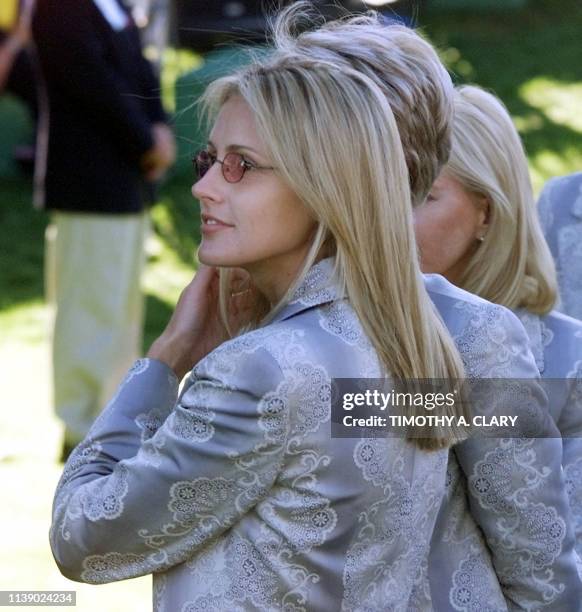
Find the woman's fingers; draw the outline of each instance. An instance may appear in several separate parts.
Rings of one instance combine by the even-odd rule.
[[[247,271],[239,268],[235,268],[230,271],[230,281],[231,295],[236,296],[244,292],[248,291],[251,286],[251,277]]]
[[[258,295],[254,286],[249,286],[247,281],[247,287],[232,295],[229,302],[229,323],[232,330],[237,332],[242,327],[248,324],[254,319],[257,306],[257,301]]]
[[[204,303],[208,298],[209,293],[212,291],[212,286],[218,282],[218,273],[216,268],[202,265],[201,264],[196,273],[191,281],[182,291],[178,304],[185,301],[189,302],[194,301]]]
[[[175,323],[181,330],[185,326],[217,331],[223,327],[219,312],[220,273],[217,268],[201,264],[195,276],[183,291],[174,314]],[[242,327],[251,322],[256,308],[257,300],[257,291],[252,282],[249,274],[243,269],[233,269],[228,271],[228,279],[227,310],[229,327],[234,334]]]

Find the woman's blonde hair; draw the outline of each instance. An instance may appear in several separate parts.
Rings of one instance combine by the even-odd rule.
[[[510,308],[522,307],[538,314],[544,314],[553,307],[557,296],[556,272],[551,254],[543,235],[536,210],[526,157],[520,137],[505,106],[497,97],[476,86],[462,86],[455,91],[455,115],[453,131],[453,146],[447,169],[448,174],[457,179],[468,191],[486,197],[489,206],[488,228],[483,241],[475,251],[464,270],[459,284],[465,289],[486,299]]]
[[[234,75],[212,82],[204,97],[205,105],[216,112],[231,96],[240,95],[252,109],[258,129],[273,165],[319,223],[301,274],[264,321],[285,304],[323,250],[335,253],[337,278],[388,374],[398,379],[463,378],[463,366],[455,346],[425,290],[416,252],[407,159],[434,158],[434,166],[427,171],[414,160],[417,180],[430,186],[447,144],[424,132],[440,132],[448,139],[453,87],[431,46],[412,31],[399,26],[383,26],[375,14],[325,25],[314,31],[293,36],[297,23],[310,19],[305,9],[310,3],[298,3],[280,15],[274,29],[274,52],[266,59],[258,60]],[[408,117],[418,112],[428,123],[414,128],[422,143],[404,150],[394,111],[396,106],[409,123],[417,123]],[[435,429],[426,429],[426,438],[414,440],[421,448],[441,448],[457,440],[453,435],[434,437]],[[359,70],[360,56],[366,55],[367,70]],[[377,49],[378,58],[373,51],[363,52],[362,45]],[[449,414],[457,416],[461,409],[457,404]],[[436,107],[443,110],[438,116],[430,116]]]

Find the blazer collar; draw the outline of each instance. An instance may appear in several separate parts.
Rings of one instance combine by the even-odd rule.
[[[278,312],[274,316],[270,323],[285,320],[305,310],[336,301],[345,297],[345,292],[338,287],[335,272],[335,258],[331,257],[322,260],[310,268],[310,269],[295,291],[290,301]]]

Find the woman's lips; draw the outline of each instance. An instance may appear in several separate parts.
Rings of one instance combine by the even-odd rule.
[[[202,233],[207,234],[212,234],[225,229],[232,228],[234,225],[227,224],[209,215],[202,215],[202,222],[201,229]]]

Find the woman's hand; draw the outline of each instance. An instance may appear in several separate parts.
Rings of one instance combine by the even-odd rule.
[[[159,338],[152,345],[146,357],[158,359],[171,367],[180,379],[201,359],[230,337],[219,315],[219,274],[218,269],[201,264],[195,276],[182,292],[174,312],[166,328]],[[250,278],[244,270],[237,271],[232,277],[230,302],[227,306],[229,323],[232,332],[236,333],[242,326],[249,322],[253,312],[257,292],[250,285]]]

